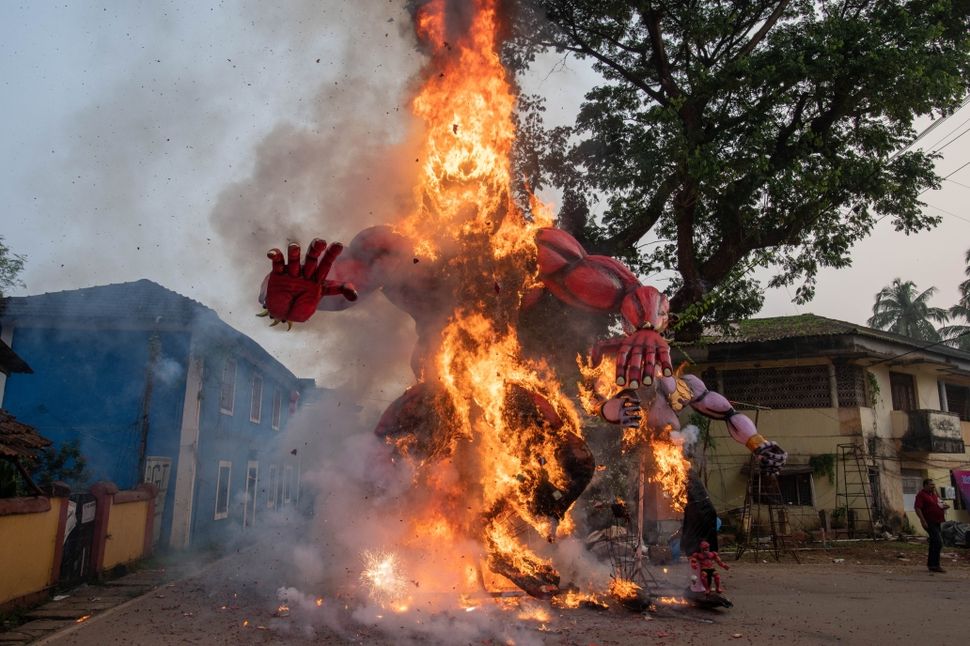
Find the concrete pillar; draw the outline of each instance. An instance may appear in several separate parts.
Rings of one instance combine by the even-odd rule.
[[[828,371],[831,404],[833,408],[839,408],[838,387],[835,365],[830,362],[827,367]]]
[[[91,566],[91,572],[96,576],[100,576],[103,568],[107,537],[108,523],[114,496],[119,491],[118,486],[111,482],[102,481],[94,484],[90,489],[90,493],[95,496],[96,504],[94,534],[92,543]]]

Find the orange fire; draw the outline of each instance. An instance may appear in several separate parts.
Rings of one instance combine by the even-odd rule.
[[[649,481],[660,485],[665,495],[669,497],[670,507],[676,511],[683,511],[686,503],[686,486],[690,465],[689,461],[683,456],[682,446],[670,440],[670,429],[666,428],[661,433],[659,437],[653,436],[650,443],[655,467],[651,472]]]
[[[415,209],[394,227],[415,243],[415,259],[435,260],[442,273],[459,286],[454,305],[424,378],[441,386],[446,394],[434,403],[434,414],[453,429],[446,437],[436,437],[429,457],[446,458],[419,462],[410,437],[397,442],[399,452],[414,463],[417,481],[431,494],[413,502],[406,548],[416,552],[421,544],[435,546],[437,563],[454,553],[454,571],[465,573],[458,585],[473,590],[482,580],[466,569],[472,553],[456,553],[454,547],[469,536],[483,544],[490,559],[497,559],[523,572],[539,572],[550,565],[524,545],[525,529],[551,539],[573,526],[568,517],[559,522],[536,512],[530,495],[539,484],[563,490],[569,483],[556,455],[565,434],[579,435],[580,421],[572,403],[559,390],[558,379],[546,365],[522,357],[515,328],[523,294],[537,283],[535,233],[540,227],[552,225],[551,209],[533,197],[527,211],[513,201],[511,153],[516,134],[514,119],[516,95],[499,58],[497,0],[468,0],[474,9],[461,33],[453,33],[444,0],[431,0],[420,7],[416,19],[418,37],[430,54],[424,83],[412,102],[412,110],[423,126],[423,139],[418,150],[420,169],[414,191]],[[558,429],[546,429],[513,413],[523,393],[538,393],[562,423]],[[396,580],[387,561],[372,556],[365,577],[371,589],[385,591]]]
[[[620,578],[615,578],[611,581],[610,588],[610,593],[618,599],[633,599],[637,597],[641,587],[635,582]]]
[[[683,511],[686,501],[686,485],[691,463],[684,457],[681,444],[670,438],[672,429],[668,426],[661,428],[650,428],[648,422],[648,411],[644,410],[639,428],[624,428],[622,445],[625,451],[633,450],[649,446],[648,456],[653,459],[648,480],[659,485],[665,496],[669,498],[671,508],[675,511]],[[617,389],[614,383],[615,363],[613,357],[604,357],[599,365],[593,366],[590,359],[577,356],[577,364],[584,380],[579,385],[580,400],[585,410],[591,414],[595,413],[600,402],[615,396]],[[680,366],[674,376],[678,381],[678,386],[687,386],[678,379],[684,366]]]
[[[690,605],[688,601],[683,598],[668,596],[656,598],[656,602],[662,605],[671,606],[685,606]]]
[[[585,603],[597,606],[606,606],[606,602],[596,594],[591,592],[584,593],[576,591],[570,591],[565,594],[559,595],[553,600],[553,604],[558,607],[572,609],[580,607],[581,604]]]
[[[445,0],[433,0],[421,8],[417,17],[417,36],[429,48],[431,57],[426,82],[412,102],[412,111],[424,124],[425,138],[418,157],[422,165],[415,191],[416,211],[398,228],[413,240],[419,241],[417,252],[434,259],[444,247],[450,247],[463,236],[487,235],[493,239],[492,254],[498,259],[532,249],[532,233],[536,227],[551,225],[552,219],[548,209],[533,208],[533,221],[529,223],[511,201],[511,151],[516,135],[513,117],[516,97],[498,54],[498,19],[495,0],[473,0],[475,12],[466,34],[456,39],[446,32]]]

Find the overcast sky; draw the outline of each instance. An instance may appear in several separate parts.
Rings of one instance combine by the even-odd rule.
[[[0,2],[0,142],[0,231],[11,250],[26,256],[25,287],[12,295],[33,294],[147,278],[215,309],[224,320],[264,345],[300,375],[328,379],[326,337],[283,335],[255,317],[258,279],[268,268],[263,252],[292,238],[307,240],[315,235],[346,240],[359,229],[389,216],[406,201],[409,175],[399,158],[408,126],[407,107],[409,80],[420,67],[402,0],[183,1],[25,2]],[[940,190],[922,195],[929,211],[944,218],[938,229],[909,238],[893,232],[888,219],[877,225],[874,236],[856,248],[854,268],[822,273],[815,302],[796,307],[786,289],[769,292],[762,316],[814,313],[863,324],[870,314],[874,294],[897,276],[940,291],[933,304],[946,307],[955,302],[970,238],[970,165],[970,143],[970,105],[925,137],[922,143],[933,149],[948,143],[938,166],[941,176],[956,171]],[[591,77],[576,61],[559,67],[551,59],[538,65],[528,86],[549,96],[551,118],[568,121]],[[300,345],[313,337],[313,353]],[[392,315],[376,303],[377,314]]]

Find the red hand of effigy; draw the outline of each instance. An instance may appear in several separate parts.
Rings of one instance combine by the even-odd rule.
[[[649,385],[653,383],[657,363],[659,364],[663,375],[669,377],[672,373],[669,344],[658,331],[650,329],[640,329],[626,336],[614,338],[597,343],[593,351],[592,359],[597,365],[604,353],[616,352],[616,384],[636,389],[641,385]]]
[[[264,305],[273,319],[286,322],[303,322],[310,318],[316,310],[319,302],[323,296],[340,294],[350,301],[357,300],[357,292],[352,284],[328,280],[328,275],[334,262],[343,250],[343,245],[335,243],[328,246],[324,240],[314,239],[310,244],[304,264],[300,265],[301,249],[298,243],[288,244],[286,262],[280,249],[272,249],[266,254],[272,262],[272,270],[267,281]]]

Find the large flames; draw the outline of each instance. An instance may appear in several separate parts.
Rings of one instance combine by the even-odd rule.
[[[416,209],[398,228],[416,242],[418,253],[435,259],[442,250],[467,236],[486,235],[490,240],[490,251],[497,260],[511,255],[524,260],[534,255],[532,235],[536,228],[552,225],[548,209],[533,209],[542,221],[532,217],[527,221],[511,201],[511,152],[516,133],[513,117],[516,98],[498,54],[496,0],[472,0],[475,8],[471,23],[463,35],[448,34],[445,0],[432,0],[421,8],[417,17],[417,35],[431,53],[425,83],[412,102],[412,110],[425,126],[425,137],[418,159],[422,163],[420,176],[415,188]]]
[[[687,483],[690,465],[683,453],[683,441],[673,435],[671,427],[666,425],[660,428],[651,428],[647,411],[643,411],[641,423],[634,427],[623,427],[622,445],[625,451],[649,449],[647,456],[650,465],[648,481],[659,485],[673,512],[683,512],[686,503]],[[579,389],[580,402],[588,413],[594,413],[601,402],[615,395],[613,380],[615,373],[615,360],[611,357],[604,357],[599,364],[595,365],[581,357],[577,357],[577,364],[583,379]],[[673,379],[679,379],[679,369]],[[653,402],[646,402],[644,406],[649,407]]]
[[[516,134],[513,117],[516,98],[498,55],[496,0],[477,0],[469,22],[458,34],[448,23],[445,0],[432,0],[421,7],[416,18],[417,35],[430,54],[424,84],[412,102],[413,113],[422,121],[424,137],[418,156],[421,168],[415,188],[415,211],[394,227],[415,242],[416,259],[435,261],[458,288],[454,308],[443,330],[434,360],[427,363],[425,380],[435,379],[447,394],[446,401],[436,401],[438,419],[450,420],[448,437],[436,438],[435,453],[449,457],[443,466],[421,465],[420,483],[431,491],[413,517],[414,536],[447,552],[459,537],[476,533],[488,556],[529,574],[550,570],[548,562],[530,551],[521,539],[526,526],[551,539],[569,521],[557,522],[530,507],[532,489],[544,482],[564,489],[567,485],[555,451],[561,442],[555,431],[539,432],[510,411],[523,392],[541,393],[562,423],[560,433],[578,433],[580,426],[574,407],[558,390],[557,379],[546,366],[522,359],[514,321],[526,288],[535,282],[535,230],[552,224],[549,209],[535,201],[527,215],[512,200],[511,150]]]
[[[420,378],[445,393],[433,399],[431,415],[445,423],[445,437],[434,438],[433,461],[399,437],[398,451],[414,464],[417,483],[424,492],[409,502],[408,539],[398,546],[403,556],[368,552],[363,581],[376,601],[389,608],[406,608],[423,581],[418,569],[426,569],[426,578],[439,586],[441,569],[461,573],[446,585],[459,597],[482,590],[482,562],[519,572],[542,583],[550,577],[551,564],[527,544],[527,535],[552,540],[571,528],[571,520],[562,508],[549,513],[571,484],[563,466],[562,447],[580,435],[580,423],[573,405],[559,390],[558,379],[546,365],[523,357],[516,332],[517,316],[525,292],[537,282],[535,231],[552,223],[551,210],[534,198],[526,212],[513,201],[511,153],[516,134],[513,115],[517,98],[499,58],[497,0],[468,0],[474,6],[461,30],[449,25],[445,0],[431,0],[418,8],[417,35],[430,54],[424,83],[411,105],[423,128],[414,210],[393,227],[415,243],[415,262],[434,261],[444,282],[455,286],[455,301]],[[547,507],[536,506],[536,492],[542,487],[549,494]]]

